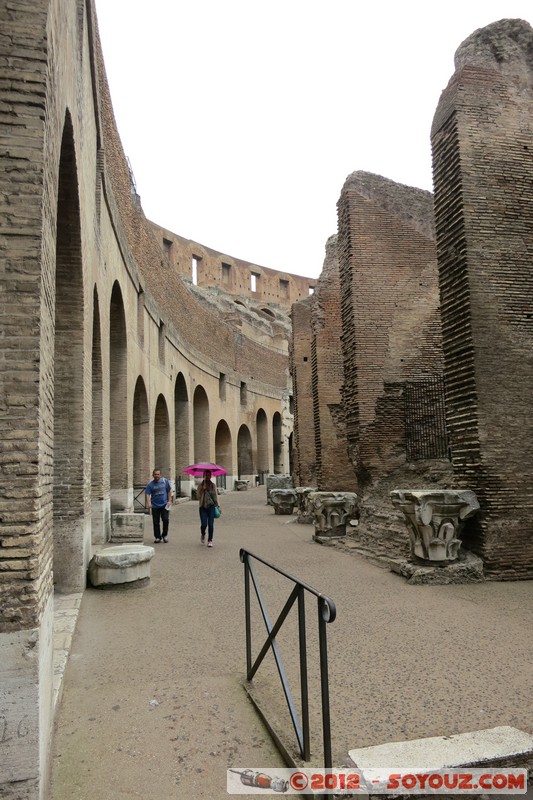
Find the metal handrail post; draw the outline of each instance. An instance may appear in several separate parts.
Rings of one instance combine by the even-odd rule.
[[[251,615],[250,592],[250,581],[248,557],[244,558],[245,576],[245,616],[246,638],[246,652],[247,674],[250,672],[252,664],[251,624]]]
[[[303,759],[307,762],[310,758],[310,738],[309,705],[308,676],[307,667],[307,648],[306,631],[305,608],[305,591],[303,587],[299,587],[298,598],[298,617],[300,653],[300,675],[301,697],[302,722],[303,736]]]
[[[321,598],[318,598],[317,606],[318,610],[319,641],[320,661],[320,679],[321,685],[322,707],[323,742],[324,756],[324,765],[326,769],[332,768],[331,728],[330,719],[328,667],[327,641],[326,626],[328,610]]]

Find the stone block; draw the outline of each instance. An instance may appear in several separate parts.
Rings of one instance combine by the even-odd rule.
[[[102,587],[116,585],[138,585],[147,583],[150,578],[150,563],[155,551],[153,547],[134,544],[130,544],[106,548],[95,554],[90,561],[88,570],[90,584],[95,587]]]
[[[144,533],[145,515],[141,514],[121,512],[112,515],[112,529],[110,539],[111,542],[119,544],[136,543],[143,543]]]
[[[276,515],[292,515],[294,508],[297,503],[297,499],[296,492],[292,489],[272,489],[270,495],[270,499]]]
[[[267,477],[266,487],[267,485],[267,504],[272,505],[271,500],[271,491],[275,489],[293,489],[293,479],[291,474],[269,474]]]
[[[396,742],[350,750],[348,755],[360,770],[389,768],[418,769],[423,764],[425,771],[468,766],[496,766],[509,762],[517,766],[522,764],[527,765],[533,756],[533,735],[507,725],[493,728],[453,735]]]

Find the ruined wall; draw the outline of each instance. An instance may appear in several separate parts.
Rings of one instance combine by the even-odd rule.
[[[447,386],[447,413],[454,469],[463,486],[476,491],[482,510],[468,543],[484,560],[486,571],[504,578],[533,576],[533,496],[530,485],[533,468],[533,418],[530,410],[533,393],[533,273],[531,267],[533,238],[533,31],[527,23],[517,20],[503,20],[473,33],[458,49],[455,61],[456,71],[439,102],[432,129],[435,188],[435,204]]]
[[[293,382],[294,414],[293,466],[295,485],[317,487],[317,479],[313,400],[311,351],[312,347],[311,316],[313,305],[313,299],[309,298],[294,305],[291,312],[292,324],[292,336],[290,350],[290,370]]]
[[[181,275],[192,280],[192,265],[195,258],[197,273],[197,285],[201,287],[219,286],[225,291],[237,297],[246,296],[258,302],[277,305],[288,311],[295,301],[307,298],[316,285],[316,279],[300,276],[257,265],[220,252],[197,242],[185,238],[151,222],[152,228],[161,247],[165,261]],[[252,275],[255,281],[255,290],[252,290]]]
[[[344,377],[341,339],[342,331],[340,285],[337,254],[337,236],[332,236],[327,242],[323,269],[313,296],[311,318],[312,390],[316,469],[318,488],[323,491],[355,491],[357,487],[355,471],[348,457],[342,393]]]
[[[404,401],[405,384],[441,375],[443,370],[435,241],[434,242],[432,197],[429,192],[400,185],[379,176],[357,171],[347,178],[338,203],[338,254],[341,297],[344,374],[344,397],[346,429],[351,461],[356,466],[359,483],[363,485],[373,479],[386,474],[406,462],[406,431]]]
[[[38,0],[32,3],[0,4],[0,104],[5,114],[0,143],[0,185],[4,201],[0,208],[0,299],[2,379],[0,393],[0,796],[28,800],[46,799],[54,705],[54,593],[82,594],[92,548],[109,540],[112,510],[133,511],[134,482],[147,483],[156,458],[173,481],[196,454],[208,461],[223,453],[230,487],[244,456],[254,471],[259,462],[265,471],[288,469],[289,405],[288,356],[277,346],[246,337],[241,329],[201,300],[162,256],[161,246],[132,191],[131,177],[115,124],[91,0]],[[239,446],[239,432],[247,426],[246,453]]]

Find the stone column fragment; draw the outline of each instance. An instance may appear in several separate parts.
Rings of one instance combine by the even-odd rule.
[[[413,560],[424,563],[444,565],[458,560],[461,544],[460,533],[465,521],[475,515],[480,508],[475,493],[469,490],[414,490],[398,489],[391,492],[392,504],[403,512],[408,529]]]
[[[297,497],[295,489],[272,489],[270,495],[270,500],[276,515],[292,515],[294,508],[297,503]]]
[[[320,542],[346,536],[346,527],[349,517],[356,513],[358,496],[352,492],[326,492],[318,491],[309,493],[308,500],[309,507],[313,513],[315,529],[314,539]]]

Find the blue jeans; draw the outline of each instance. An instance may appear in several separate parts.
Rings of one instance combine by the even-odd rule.
[[[161,539],[160,519],[163,524],[163,529],[162,536],[166,538],[168,534],[169,522],[169,511],[165,507],[161,508],[156,508],[152,507],[152,516],[154,536],[155,539]]]
[[[216,506],[212,505],[208,508],[200,507],[199,511],[201,523],[200,527],[202,535],[205,535],[206,527],[208,527],[208,541],[212,541],[214,532],[214,519],[215,507]]]

